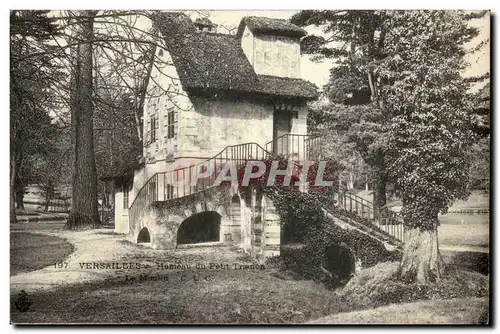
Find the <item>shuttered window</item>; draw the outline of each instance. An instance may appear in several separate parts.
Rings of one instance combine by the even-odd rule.
[[[150,126],[150,140],[151,142],[155,142],[157,138],[158,121],[157,116],[153,115],[151,119]]]
[[[171,111],[168,111],[167,122],[167,138],[174,138],[175,136],[175,113],[172,109]]]

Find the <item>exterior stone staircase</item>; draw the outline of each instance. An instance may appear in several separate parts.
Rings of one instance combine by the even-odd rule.
[[[299,135],[287,134],[268,143],[265,148],[256,143],[250,143],[228,146],[215,156],[197,164],[179,169],[154,174],[144,185],[138,193],[129,209],[130,215],[129,219],[132,224],[144,215],[148,206],[156,202],[163,202],[191,195],[215,187],[216,177],[226,163],[235,164],[238,169],[246,165],[247,161],[265,160],[275,157],[281,156],[293,161],[313,160],[315,148],[321,145],[320,137],[313,137],[305,135]],[[332,196],[326,201],[320,202],[326,215],[330,215],[332,219],[341,220],[340,224],[347,224],[351,227],[368,234],[391,247],[401,248],[405,240],[405,230],[402,219],[397,213],[384,208],[375,211],[373,203],[346,191],[331,189]],[[201,172],[208,167],[215,172],[206,178],[196,179],[196,183],[188,182],[175,183],[174,180],[192,180],[194,175]],[[317,155],[314,159],[319,159]]]

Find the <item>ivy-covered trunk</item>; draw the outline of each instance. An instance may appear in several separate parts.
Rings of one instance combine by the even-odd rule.
[[[380,209],[385,206],[387,202],[386,194],[386,190],[388,179],[386,172],[379,172],[376,176],[375,183],[374,181],[373,199],[374,211],[375,219],[377,219],[379,215]]]
[[[406,240],[404,248],[404,253],[400,265],[400,278],[405,281],[425,283],[441,280],[443,264],[439,250],[437,224],[437,218],[436,223],[432,224],[432,229],[428,230],[423,230],[417,227],[407,230]]]

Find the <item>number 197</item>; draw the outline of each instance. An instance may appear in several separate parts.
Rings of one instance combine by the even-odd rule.
[[[68,263],[66,262],[58,262],[54,264],[54,268],[59,269],[64,268],[68,268]]]

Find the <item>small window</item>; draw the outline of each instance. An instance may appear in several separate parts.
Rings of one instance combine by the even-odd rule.
[[[175,126],[174,128],[175,116],[174,112],[173,110],[168,112],[168,119],[167,138],[174,138],[175,134]]]
[[[158,55],[159,57],[163,57],[164,53],[163,54],[163,49],[160,49]]]
[[[295,110],[293,111],[292,112],[292,117],[296,119],[298,119],[298,112],[299,111]]]

